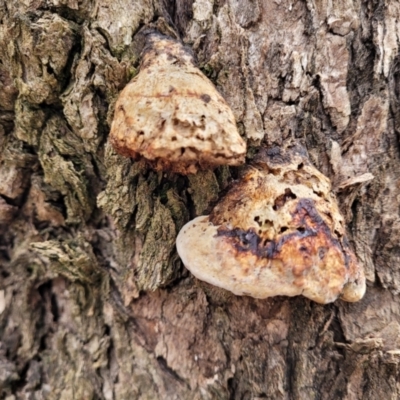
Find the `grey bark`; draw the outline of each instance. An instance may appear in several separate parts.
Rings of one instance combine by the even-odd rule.
[[[0,10],[0,399],[395,399],[400,397],[400,217],[400,154],[399,150],[400,118],[400,4],[396,1],[194,0],[157,0],[85,1],[68,0],[2,1]],[[364,300],[353,304],[338,301],[325,307],[302,298],[275,298],[260,300],[237,296],[193,279],[181,264],[174,247],[176,234],[185,222],[208,211],[237,173],[237,169],[224,168],[187,177],[151,171],[145,164],[118,156],[106,141],[118,93],[137,72],[142,41],[140,31],[148,26],[181,40],[193,49],[200,67],[215,84],[232,108],[242,135],[248,140],[249,160],[259,146],[279,146],[286,140],[295,140],[305,145],[314,164],[331,179],[347,222],[351,242],[366,271],[368,286]]]

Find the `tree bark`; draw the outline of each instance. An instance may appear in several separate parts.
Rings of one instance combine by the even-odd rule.
[[[0,399],[395,399],[400,397],[400,215],[400,55],[400,6],[398,1],[230,0],[128,0],[114,1],[39,0],[33,1],[3,0],[0,4],[0,256]],[[305,146],[314,165],[331,179],[348,226],[351,243],[366,272],[368,287],[365,297],[358,303],[337,302],[323,306],[303,298],[278,297],[260,300],[235,295],[194,279],[183,267],[175,249],[175,237],[187,220],[209,212],[241,168],[221,168],[187,176],[152,171],[143,161],[136,162],[116,154],[107,141],[117,94],[138,71],[143,43],[142,30],[150,27],[187,44],[195,53],[200,69],[213,81],[234,112],[240,132],[247,141],[249,161],[260,146],[280,146],[290,139]]]

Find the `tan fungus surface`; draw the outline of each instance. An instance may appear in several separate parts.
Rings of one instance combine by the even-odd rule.
[[[364,273],[351,250],[346,238],[344,222],[332,193],[329,179],[312,166],[306,158],[299,153],[290,155],[281,153],[278,148],[260,153],[253,165],[241,179],[235,183],[227,194],[212,211],[211,215],[198,217],[183,227],[177,238],[177,249],[185,265],[197,278],[231,291],[236,294],[262,298],[279,295],[293,296],[301,294],[319,303],[329,303],[340,297],[347,301],[358,301],[365,293],[365,280]]]
[[[238,165],[244,162],[246,146],[237,129],[232,111],[213,85],[194,64],[193,58],[189,51],[176,41],[157,34],[151,34],[148,38],[148,43],[144,50],[140,72],[124,89],[117,100],[114,119],[112,124],[110,136],[111,142],[120,154],[136,158],[143,155],[156,170],[166,169],[183,174],[194,173],[200,168],[211,168],[221,165]]]

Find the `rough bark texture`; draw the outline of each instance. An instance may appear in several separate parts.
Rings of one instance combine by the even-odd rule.
[[[400,6],[398,0],[323,0],[124,0],[116,1],[39,0],[31,1],[3,0],[0,4],[0,224],[0,399],[397,399],[400,395],[400,215],[400,79]],[[175,237],[184,223],[210,209],[237,174],[237,170],[225,168],[186,177],[151,171],[145,164],[118,156],[106,142],[118,93],[137,72],[143,42],[142,29],[149,27],[186,42],[194,51],[200,68],[215,84],[232,108],[242,135],[248,142],[249,161],[259,146],[277,146],[291,139],[305,145],[315,166],[333,181],[356,254],[366,271],[369,286],[362,302],[350,304],[339,301],[324,307],[302,298],[273,298],[265,300],[238,297],[194,279],[183,267],[175,251]]]

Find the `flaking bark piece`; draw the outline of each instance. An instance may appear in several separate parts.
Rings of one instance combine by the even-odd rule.
[[[344,221],[332,192],[329,179],[312,166],[305,156],[298,153],[286,154],[277,148],[261,153],[242,178],[233,185],[226,195],[215,207],[210,215],[197,217],[184,226],[177,237],[177,250],[184,264],[197,278],[230,291],[237,295],[246,295],[259,298],[281,295],[291,296],[302,295],[321,304],[332,302],[339,297],[348,302],[358,301],[363,297],[366,287],[364,273],[346,239]]]
[[[158,34],[150,34],[147,38],[147,43],[144,49],[140,72],[122,91],[117,101],[110,136],[111,143],[120,154],[138,159],[143,156],[156,170],[169,170],[182,174],[195,173],[199,169],[213,168],[220,165],[238,165],[244,162],[246,147],[245,143],[238,133],[232,111],[210,81],[195,65],[190,51],[177,41]]]

